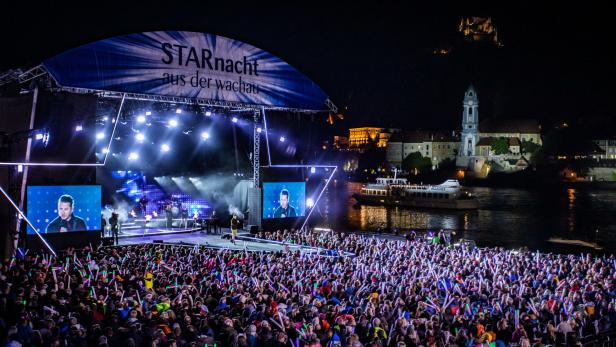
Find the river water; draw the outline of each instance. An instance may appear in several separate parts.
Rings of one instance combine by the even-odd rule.
[[[418,210],[378,206],[359,206],[351,196],[362,188],[362,183],[336,181],[326,190],[313,216],[321,224],[352,231],[371,231],[399,229],[402,233],[412,230],[421,231],[447,229],[454,231],[457,237],[472,239],[480,246],[500,246],[508,248],[517,248],[526,247],[532,251],[568,253],[592,252],[596,254],[616,253],[616,191],[563,188],[553,188],[539,191],[501,188],[467,187],[467,189],[479,199],[480,208],[474,211]],[[565,245],[560,243],[548,242],[549,238],[557,238],[582,241],[598,245],[602,250],[580,245]]]

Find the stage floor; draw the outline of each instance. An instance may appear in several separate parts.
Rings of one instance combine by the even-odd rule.
[[[194,232],[199,232],[200,228],[142,228],[132,228],[130,229],[122,229],[121,233],[117,236],[121,239],[124,238],[128,238],[150,236],[155,236],[173,234],[189,233]]]
[[[151,228],[153,229],[142,230],[134,229],[128,234],[120,235],[119,240],[119,245],[129,245],[149,243],[156,241],[162,241],[163,244],[173,244],[198,245],[211,247],[238,250],[275,252],[280,251],[284,251],[286,245],[280,242],[257,239],[247,231],[240,230],[235,245],[230,240],[230,230],[227,228],[221,228],[222,232],[219,234],[208,234],[204,232],[197,231],[193,232],[189,229],[165,229]],[[325,252],[314,247],[286,244],[289,250],[294,251],[300,250],[301,253],[310,254],[317,254]],[[229,238],[223,238],[224,235]]]

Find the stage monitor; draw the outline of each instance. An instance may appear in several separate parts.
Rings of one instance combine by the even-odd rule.
[[[273,219],[299,217],[305,216],[305,182],[263,182],[263,219]]]
[[[101,185],[71,185],[69,186],[27,186],[27,217],[41,234],[86,231],[101,231]],[[34,230],[28,227],[27,234],[34,234]]]

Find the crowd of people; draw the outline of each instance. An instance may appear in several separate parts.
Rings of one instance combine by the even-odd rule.
[[[328,256],[291,249],[279,252],[254,252],[159,244],[73,249],[58,253],[57,257],[31,253],[4,261],[0,267],[0,330],[6,346],[344,346],[483,346],[580,345],[583,337],[610,332],[616,325],[616,260],[613,255],[603,257],[545,254],[501,249],[456,247],[440,240],[420,238],[395,240],[329,231],[286,231],[268,234],[269,239],[349,252],[355,256]]]

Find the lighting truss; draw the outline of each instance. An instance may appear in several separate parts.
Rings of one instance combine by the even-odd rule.
[[[69,166],[80,167],[98,167],[105,166],[107,159],[109,155],[112,142],[114,138],[115,133],[119,118],[123,108],[125,98],[122,98],[119,109],[116,116],[113,129],[107,145],[105,148],[107,149],[105,156],[102,163],[53,163],[19,162],[0,162],[0,166],[13,166],[17,165],[30,166],[57,167],[65,167]]]

